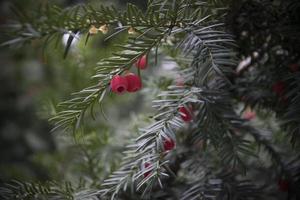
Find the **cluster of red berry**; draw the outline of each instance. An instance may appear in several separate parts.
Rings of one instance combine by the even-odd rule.
[[[126,92],[135,92],[141,89],[142,87],[142,83],[141,78],[137,75],[133,73],[128,73],[124,76],[118,75],[113,76],[113,77],[111,80],[110,85],[112,92],[116,93],[117,94],[122,94]],[[143,70],[147,68],[147,56],[145,55],[140,58],[139,58],[135,64],[136,67]]]

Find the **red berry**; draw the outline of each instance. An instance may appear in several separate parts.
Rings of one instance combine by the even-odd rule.
[[[127,90],[129,92],[135,92],[141,89],[142,87],[142,83],[140,77],[132,73],[130,73],[125,76],[125,77],[127,81],[128,85]]]
[[[169,138],[168,138],[164,140],[163,143],[164,149],[165,151],[169,151],[175,148],[175,141],[173,139]]]
[[[188,122],[192,120],[191,111],[186,108],[183,106],[182,105],[179,109],[179,112],[183,121]]]
[[[289,68],[291,72],[295,72],[299,71],[300,67],[299,68],[299,64],[295,63],[293,65],[292,63],[289,67]]]
[[[242,101],[247,101],[248,97],[244,95],[245,96],[243,96],[239,99]]]
[[[178,78],[177,80],[176,78],[176,86],[184,86],[184,80],[182,78]]]
[[[278,181],[278,186],[280,191],[285,192],[287,192],[289,188],[289,182],[287,180],[281,179]]]
[[[115,75],[111,80],[110,85],[113,92],[118,94],[122,94],[126,91],[128,87],[128,83],[126,79],[126,78],[123,77],[119,75]]]
[[[272,89],[274,93],[275,92],[278,96],[282,96],[284,92],[285,88],[285,83],[282,81],[278,81],[272,85]]]
[[[243,115],[243,118],[247,120],[251,120],[255,118],[256,116],[256,112],[252,111],[248,110],[250,111],[246,111]]]
[[[148,56],[144,55],[142,57],[137,60],[135,64],[137,68],[142,69],[146,69],[147,67],[147,57]]]
[[[147,170],[148,169],[152,166],[149,162],[146,162],[144,165],[144,166],[147,171],[144,173],[144,178],[147,178],[151,173],[152,172]]]

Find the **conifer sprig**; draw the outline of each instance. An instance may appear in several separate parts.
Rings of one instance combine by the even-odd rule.
[[[119,46],[122,48],[122,51],[107,59],[104,59],[97,64],[96,73],[93,77],[98,83],[95,85],[82,90],[81,92],[74,93],[74,97],[70,100],[64,102],[59,105],[62,111],[59,112],[50,120],[55,122],[55,128],[62,128],[65,130],[71,129],[74,131],[80,124],[86,112],[90,108],[93,113],[93,107],[96,103],[101,104],[101,103],[105,96],[109,91],[109,86],[111,78],[115,75],[121,74],[130,69],[133,64],[137,59],[150,51],[154,47],[156,47],[164,36],[164,32],[155,31],[156,37],[150,38],[152,35],[146,33],[138,39],[136,38],[132,38],[128,41],[126,45]]]
[[[39,37],[50,37],[57,34],[57,30],[67,30],[71,33],[66,50],[77,32],[82,33],[87,32],[91,25],[98,27],[104,24],[123,28],[132,27],[137,31],[138,35],[130,37],[125,45],[120,45],[120,51],[109,58],[99,62],[94,77],[96,84],[74,94],[74,98],[60,104],[61,110],[56,116],[52,118],[57,128],[70,129],[75,130],[81,123],[88,109],[93,109],[93,105],[100,103],[109,91],[108,85],[113,75],[125,73],[139,57],[150,52],[154,48],[158,48],[165,37],[171,35],[177,37],[181,41],[179,46],[182,52],[194,58],[188,69],[182,71],[184,79],[184,86],[170,86],[167,91],[161,93],[153,103],[158,112],[153,119],[153,124],[140,130],[140,135],[127,149],[121,167],[104,181],[101,190],[90,193],[86,193],[86,197],[109,196],[115,200],[120,192],[128,189],[141,190],[145,194],[157,185],[163,188],[163,181],[171,173],[168,165],[169,161],[163,148],[163,140],[170,137],[176,142],[176,132],[185,125],[180,118],[178,110],[181,106],[194,106],[198,109],[194,120],[191,124],[198,128],[191,134],[195,141],[204,140],[205,145],[212,145],[218,152],[223,163],[230,164],[234,169],[239,164],[243,164],[241,154],[251,155],[251,144],[235,131],[233,124],[239,122],[233,111],[230,100],[224,87],[228,86],[227,75],[233,72],[232,67],[236,65],[235,55],[233,50],[234,42],[231,36],[219,30],[220,24],[210,24],[206,21],[207,17],[202,15],[201,9],[205,3],[194,0],[157,0],[149,2],[149,6],[145,13],[133,5],[129,4],[126,11],[121,13],[112,7],[101,7],[97,10],[89,6],[81,6],[70,11],[65,11],[65,19],[57,10],[50,15],[57,20],[43,21],[44,25],[51,27],[65,21],[72,21],[66,26],[59,24],[62,29],[54,29],[49,32],[40,24],[33,23],[32,27],[41,27]],[[140,167],[147,161],[152,165],[148,168]],[[113,37],[117,32],[113,32],[109,37]],[[62,16],[62,22],[57,21]],[[148,172],[150,176],[143,176]]]
[[[66,182],[63,184],[55,182],[39,183],[34,183],[15,181],[11,181],[10,183],[6,183],[5,187],[0,188],[0,195],[1,199],[9,200],[12,199],[48,199],[52,200],[57,199],[65,199],[70,200],[74,199],[75,189],[70,182]]]
[[[106,23],[113,23],[117,22],[121,24],[133,26],[140,35],[130,37],[125,45],[117,45],[122,50],[118,53],[114,54],[111,58],[105,59],[98,63],[98,67],[96,69],[96,74],[92,77],[98,79],[98,83],[75,94],[74,98],[60,104],[61,110],[51,120],[55,122],[55,128],[62,128],[65,130],[71,129],[74,131],[80,124],[86,112],[91,107],[91,112],[96,102],[101,103],[108,90],[109,82],[112,76],[123,73],[124,71],[129,70],[133,63],[141,56],[150,52],[152,48],[158,48],[162,41],[162,39],[169,35],[174,27],[183,26],[183,25],[177,23],[177,20],[188,7],[186,6],[185,1],[174,1],[176,4],[176,9],[171,10],[167,8],[174,7],[174,4],[162,4],[151,2],[147,10],[145,15],[143,15],[141,10],[130,4],[127,6],[127,10],[123,15],[121,14],[114,16],[116,21],[112,21],[113,16],[107,14],[111,12],[112,10],[101,8],[99,13],[91,8],[92,12],[88,14],[90,15],[94,14],[101,17],[103,12],[106,16],[111,16]],[[195,7],[202,4],[196,3],[194,4],[187,4]],[[163,10],[159,13],[156,8],[158,7]],[[194,14],[194,18],[198,15]],[[107,18],[101,18],[102,20]]]
[[[190,185],[189,189],[185,191],[182,195],[180,199],[183,200],[198,199],[198,198],[207,200],[212,199],[217,199],[224,200],[229,198],[232,199],[243,199],[247,200],[256,199],[260,199],[263,197],[262,190],[256,186],[249,180],[236,180],[233,174],[226,174],[222,173],[216,174],[210,174],[207,172],[203,179],[196,181]]]

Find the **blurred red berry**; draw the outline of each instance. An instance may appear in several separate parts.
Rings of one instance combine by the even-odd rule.
[[[152,165],[148,162],[147,161],[144,165],[144,166],[146,170],[150,168],[151,166]],[[148,171],[144,173],[144,178],[147,178],[151,173],[151,171]]]
[[[272,85],[272,91],[278,95],[278,96],[282,96],[285,90],[285,83],[282,81],[278,81]]]
[[[182,105],[179,109],[179,112],[181,117],[183,121],[188,122],[192,120],[192,118],[191,111],[186,108],[183,106]]]
[[[300,67],[299,68],[299,64],[295,63],[293,65],[292,63],[289,67],[289,68],[291,72],[295,72],[299,71]]]
[[[128,87],[128,83],[125,77],[123,77],[119,75],[115,75],[111,80],[110,85],[113,92],[118,94],[122,94],[126,91]]]
[[[173,150],[175,147],[175,141],[173,139],[169,138],[165,139],[163,142],[164,150],[167,151]]]
[[[129,92],[135,92],[141,89],[142,87],[142,83],[140,77],[132,73],[130,73],[125,76],[125,77],[127,81],[128,85],[127,90]]]
[[[247,120],[251,120],[255,118],[256,116],[256,112],[249,110],[245,112],[244,111],[243,118]]]
[[[147,67],[147,57],[148,56],[144,55],[142,57],[137,60],[135,64],[137,68],[142,69],[146,69]]]
[[[245,96],[243,96],[239,99],[242,101],[247,101],[248,99],[248,97],[244,95]]]
[[[280,191],[285,192],[287,192],[289,188],[289,182],[287,180],[281,179],[278,181],[278,186]]]
[[[178,77],[176,80],[176,86],[184,86],[184,81],[182,77]]]

